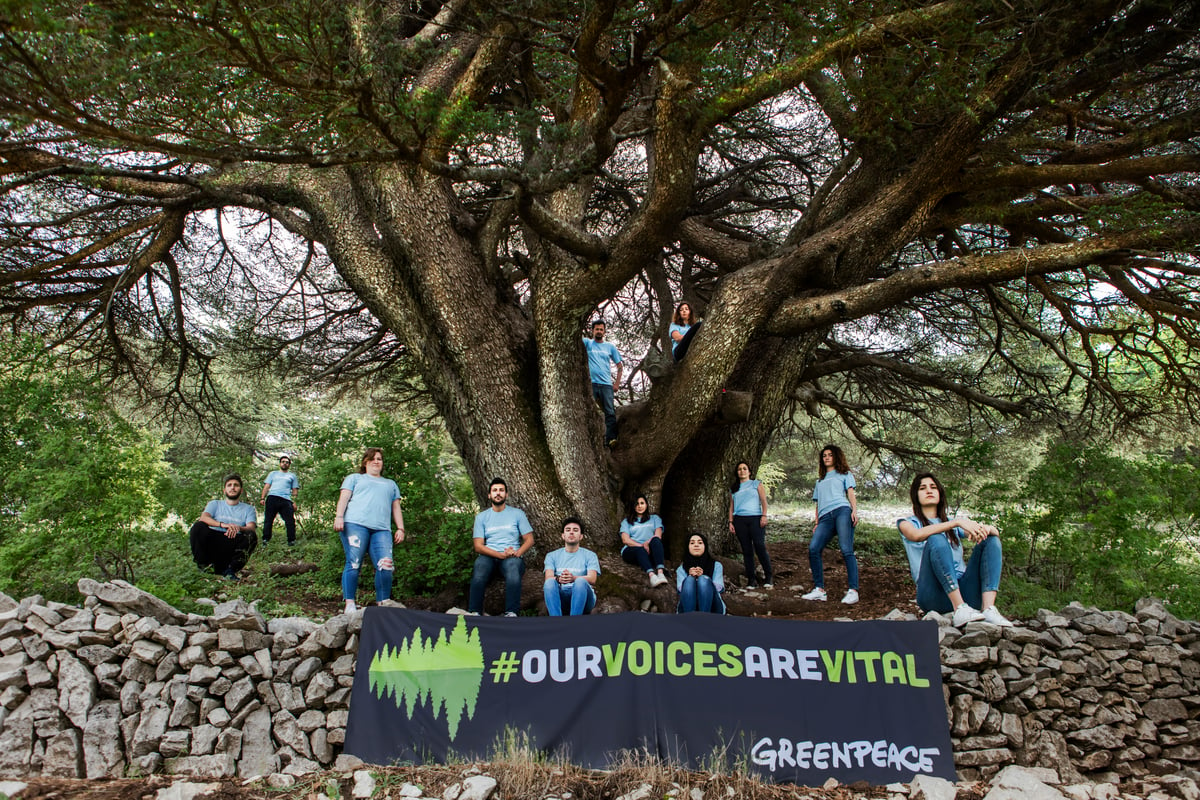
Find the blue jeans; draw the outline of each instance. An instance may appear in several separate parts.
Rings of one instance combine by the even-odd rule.
[[[523,558],[516,556],[500,559],[480,553],[475,562],[470,584],[468,611],[482,614],[485,589],[498,569],[505,582],[505,611],[515,613],[520,611],[522,580],[525,569]]]
[[[602,409],[605,420],[605,443],[617,439],[617,422],[615,411],[614,393],[612,384],[592,383],[592,390],[593,396]]]
[[[977,609],[981,607],[983,592],[998,591],[1003,559],[1000,538],[992,535],[974,545],[964,573],[956,577],[956,568],[950,543],[945,535],[934,535],[925,540],[917,585],[917,602],[922,610],[946,613],[953,610],[948,594],[956,589],[960,591],[965,602]]]
[[[650,552],[647,552],[646,548],[640,545],[623,547],[621,553],[623,559],[626,563],[639,565],[645,572],[652,572],[664,568],[664,550],[662,540],[654,535],[649,541]]]
[[[850,506],[843,506],[826,513],[820,517],[809,546],[809,560],[815,586],[822,589],[824,584],[822,552],[831,540],[835,532],[838,537],[840,550],[846,564],[848,588],[856,590],[860,587],[857,561],[854,551],[854,529],[851,518],[852,512]]]
[[[553,616],[563,616],[563,606],[565,601],[569,610],[569,615],[576,616],[588,613],[595,605],[596,599],[593,587],[587,580],[577,577],[573,584],[560,584],[553,578],[546,580],[544,584],[544,594],[548,615]]]
[[[701,611],[721,614],[725,613],[725,606],[710,577],[706,575],[696,577],[684,576],[680,592],[678,611],[682,613]]]
[[[765,544],[765,530],[761,524],[761,515],[735,515],[732,519],[735,532],[743,553],[745,575],[748,586],[756,586],[757,582],[754,558],[756,553],[764,571],[764,579],[766,583],[773,583],[773,572],[770,560]]]
[[[359,524],[346,522],[340,535],[346,558],[342,579],[343,599],[355,599],[357,591],[360,569],[364,555],[368,550],[375,569],[375,583],[376,601],[380,602],[390,598],[394,572],[391,561],[393,553],[393,539],[391,530],[371,530]],[[384,567],[379,566],[386,559]]]

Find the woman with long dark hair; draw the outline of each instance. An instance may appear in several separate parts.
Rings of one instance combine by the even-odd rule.
[[[696,612],[704,612],[724,614],[726,610],[721,594],[724,590],[723,571],[722,564],[710,555],[706,538],[698,532],[693,532],[689,538],[687,551],[682,562],[677,568],[677,587],[680,596],[678,608],[679,613]]]
[[[690,345],[692,339],[698,332],[702,321],[696,318],[689,303],[683,301],[676,307],[668,333],[672,343],[672,355],[674,361],[679,362],[684,358]]]
[[[730,531],[736,535],[742,550],[747,588],[757,588],[758,584],[754,559],[756,554],[764,572],[763,588],[773,588],[773,571],[765,543],[765,530],[767,523],[767,504],[765,490],[760,481],[752,479],[748,462],[741,461],[736,465],[735,476],[730,488],[729,523]]]
[[[846,565],[848,590],[842,600],[842,604],[853,604],[859,601],[859,578],[857,561],[854,549],[854,529],[858,520],[855,490],[856,483],[845,455],[840,447],[830,444],[823,448],[818,460],[819,477],[813,492],[813,499],[816,504],[813,534],[809,548],[809,559],[815,588],[801,597],[807,600],[825,601],[828,597],[824,588],[823,552],[835,533],[838,537],[839,547]]]
[[[915,476],[910,488],[913,515],[897,521],[910,566],[910,571],[917,588],[917,603],[924,611],[953,612],[952,621],[955,626],[981,621],[1009,628],[1013,625],[995,606],[1003,560],[999,532],[994,526],[976,522],[964,516],[949,519],[944,488],[933,473],[925,472]],[[975,543],[968,561],[964,564],[963,538]]]
[[[669,582],[664,573],[663,525],[659,516],[650,512],[647,497],[640,493],[629,507],[627,516],[620,525],[620,538],[623,544],[621,554],[624,561],[640,566],[647,574],[651,587],[656,587]]]

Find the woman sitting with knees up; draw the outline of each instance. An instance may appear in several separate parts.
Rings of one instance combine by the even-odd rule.
[[[677,567],[677,586],[679,593],[678,612],[707,612],[719,614],[727,613],[721,594],[724,590],[723,571],[722,564],[710,555],[706,538],[698,532],[693,532],[689,537],[687,551],[680,566]]]
[[[663,523],[659,516],[650,512],[646,495],[639,494],[629,509],[628,516],[621,522],[619,533],[622,544],[621,556],[626,563],[638,565],[646,572],[651,588],[666,584],[670,582],[664,573]]]
[[[998,530],[993,526],[973,521],[964,516],[948,519],[945,491],[933,473],[924,472],[915,477],[910,487],[913,515],[897,521],[917,591],[917,603],[923,611],[953,612],[952,621],[955,626],[980,621],[1010,628],[1013,624],[1001,614],[995,605],[1002,565],[1002,550]],[[964,563],[963,538],[975,543],[968,562]]]

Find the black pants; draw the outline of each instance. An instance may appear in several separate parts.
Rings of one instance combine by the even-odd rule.
[[[276,516],[279,515],[284,521],[286,528],[288,545],[294,544],[296,540],[294,505],[290,499],[268,494],[266,499],[265,510],[265,516],[262,540],[264,544],[270,541],[272,536],[272,526]]]
[[[678,362],[683,360],[687,353],[693,338],[699,331],[702,321],[690,327],[673,349],[673,361]]]
[[[257,544],[257,534],[253,531],[245,531],[232,538],[226,536],[224,530],[215,530],[202,522],[198,521],[190,528],[189,535],[192,554],[197,566],[203,570],[210,569],[217,574],[228,575],[235,574],[244,567]]]
[[[765,544],[765,530],[760,523],[760,516],[756,515],[752,516],[734,515],[733,520],[734,529],[743,553],[745,573],[748,585],[757,585],[755,571],[754,558],[756,553],[763,567],[765,583],[773,583],[773,572]]]

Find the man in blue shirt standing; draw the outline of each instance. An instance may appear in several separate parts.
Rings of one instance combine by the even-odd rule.
[[[594,607],[597,598],[593,587],[600,572],[598,557],[593,551],[579,546],[583,537],[582,522],[578,517],[567,517],[562,524],[562,536],[565,546],[549,553],[545,558],[544,571],[544,594],[548,615],[561,617],[565,603],[569,615],[584,615]]]
[[[516,617],[520,609],[522,577],[525,571],[523,556],[533,545],[533,531],[524,511],[506,506],[507,486],[503,478],[492,479],[488,492],[491,507],[478,513],[474,521],[473,540],[474,550],[478,555],[474,565],[470,586],[468,612],[477,615],[483,611],[484,591],[497,569],[505,581],[505,617]]]
[[[295,474],[290,471],[291,459],[285,455],[280,457],[278,470],[271,472],[264,481],[261,502],[265,505],[263,543],[268,543],[271,539],[273,522],[277,515],[283,518],[286,528],[288,545],[293,546],[296,540],[295,517],[295,503],[298,492],[298,480]]]
[[[605,420],[605,442],[610,448],[615,444],[617,435],[617,422],[615,412],[614,393],[619,386],[623,369],[621,356],[613,344],[604,342],[606,327],[602,320],[596,320],[591,323],[591,339],[584,337],[583,341],[586,349],[593,396],[603,411]],[[615,377],[611,365],[616,365]]]
[[[254,506],[240,501],[242,493],[242,481],[240,475],[233,473],[225,477],[223,488],[223,498],[213,500],[207,504],[199,519],[189,531],[190,545],[194,560],[202,570],[211,570],[232,580],[237,580],[237,573],[244,566],[257,544],[256,524],[257,516]]]

